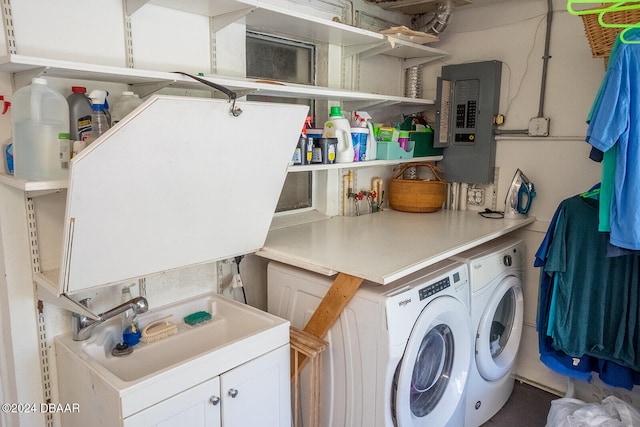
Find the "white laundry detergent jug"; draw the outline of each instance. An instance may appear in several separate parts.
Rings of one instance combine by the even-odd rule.
[[[323,138],[337,138],[336,157],[336,163],[344,163],[353,162],[355,154],[351,136],[351,127],[349,121],[343,117],[339,106],[332,106],[330,112],[329,120],[325,123],[323,131]]]

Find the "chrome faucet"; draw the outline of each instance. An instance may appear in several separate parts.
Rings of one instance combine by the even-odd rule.
[[[98,319],[92,319],[87,316],[76,313],[72,313],[72,336],[74,341],[82,341],[89,338],[96,327],[107,320],[116,316],[130,309],[136,314],[145,313],[148,309],[148,301],[143,297],[136,297],[110,310],[98,315]],[[86,300],[84,300],[79,302],[86,306]]]

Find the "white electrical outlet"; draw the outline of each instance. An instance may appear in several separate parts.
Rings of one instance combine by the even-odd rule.
[[[485,199],[485,189],[481,188],[469,188],[467,194],[467,202],[471,205],[480,206],[484,205]]]

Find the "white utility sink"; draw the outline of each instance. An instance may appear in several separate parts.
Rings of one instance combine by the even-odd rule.
[[[140,329],[151,321],[172,313],[173,317],[167,320],[178,325],[178,333],[155,342],[147,343],[140,342],[131,354],[123,356],[113,356],[111,351],[117,343],[122,342],[121,329],[121,319],[105,328],[98,327],[93,337],[82,345],[82,351],[92,360],[124,381],[134,381],[163,371],[173,366],[233,344],[274,326],[274,319],[255,312],[227,299],[209,297],[178,306],[171,307],[149,315],[140,316]],[[184,316],[198,311],[207,311],[213,315],[211,320],[194,326],[187,325],[183,321]]]
[[[84,341],[73,341],[71,334],[55,337],[59,374],[81,378],[84,372],[93,382],[98,381],[105,387],[115,392],[123,402],[123,416],[136,411],[153,401],[157,401],[167,397],[163,395],[164,390],[189,387],[200,383],[203,379],[224,373],[232,368],[255,358],[289,342],[289,322],[278,317],[219,295],[212,293],[156,309],[151,308],[148,312],[138,316],[140,328],[169,314],[174,315],[168,320],[178,326],[178,333],[155,342],[137,344],[131,354],[117,357],[111,353],[115,345],[122,341],[122,316],[118,316],[97,327],[90,338]],[[212,313],[212,320],[191,327],[183,322],[183,317],[198,311],[206,311]]]

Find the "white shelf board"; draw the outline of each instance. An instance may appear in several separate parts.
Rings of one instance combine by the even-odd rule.
[[[390,166],[405,163],[431,161],[438,161],[442,160],[443,156],[430,156],[405,159],[385,160],[378,160],[359,162],[344,163],[324,164],[297,165],[289,166],[288,171],[293,172],[313,171],[335,169],[350,169],[371,167],[380,166]]]
[[[174,87],[190,89],[208,89],[209,87],[186,76],[180,74],[101,65],[33,57],[11,54],[0,57],[0,71],[14,74],[14,85],[16,89],[30,82],[32,77],[36,76],[110,82],[132,85],[136,87],[153,86],[155,90],[162,86],[170,85]],[[433,100],[374,94],[315,86],[243,78],[219,76],[204,76],[203,78],[237,92],[240,96],[249,93],[256,95],[295,98],[330,100],[347,102],[354,110],[366,105],[372,110],[393,106],[401,108],[405,106],[414,110],[434,104]],[[136,90],[143,97],[154,90],[147,92]]]
[[[278,35],[295,36],[297,39],[319,43],[328,43],[343,46],[352,46],[386,41],[384,35],[337,22],[303,13],[298,11],[257,0],[149,0],[147,3],[197,14],[218,18],[222,18],[226,15],[244,13],[245,23],[249,29]],[[132,3],[140,4],[140,0],[127,0],[129,14],[134,9]]]
[[[344,47],[347,55],[359,54],[364,57],[380,54],[407,59],[414,58],[438,58],[448,54],[444,51],[409,42],[398,43],[398,39],[372,31],[304,13],[294,9],[282,7],[259,0],[190,0],[186,1],[166,0],[149,0],[147,3],[212,17],[224,23],[219,26],[243,19],[248,29],[313,43],[326,43]],[[142,0],[128,0],[127,10],[132,13],[143,5]]]
[[[127,9],[127,13],[132,14],[148,3],[196,14],[208,16],[218,16],[232,13],[247,7],[244,3],[233,0],[150,0],[126,0]]]
[[[22,179],[18,179],[11,175],[5,174],[0,174],[0,183],[30,193],[43,193],[58,192],[68,188],[68,180],[37,181],[29,181]]]
[[[422,63],[429,62],[447,56],[449,52],[427,46],[414,43],[410,41],[404,40],[391,36],[384,36],[388,39],[385,43],[370,47],[367,49],[350,48],[358,52],[360,59],[363,59],[377,55],[384,55],[396,57],[412,63],[407,66],[418,65]],[[348,54],[352,53],[348,47],[346,53]]]
[[[323,164],[297,165],[289,166],[288,171],[293,172],[314,171],[334,169],[350,169],[380,166],[389,166],[404,163],[427,161],[441,161],[444,156],[430,156],[426,157],[422,157],[406,159],[384,160],[378,160],[362,162]],[[67,180],[37,181],[29,181],[15,178],[14,176],[6,174],[0,174],[0,183],[33,194],[57,192],[67,189],[69,184]]]
[[[274,34],[294,37],[303,41],[318,43],[326,43],[344,47],[349,46],[380,43],[385,41],[384,35],[338,22],[301,13],[291,9],[276,6],[259,1],[244,1],[246,3],[256,7],[251,13],[246,16],[246,24],[249,29],[261,32],[268,32]]]

